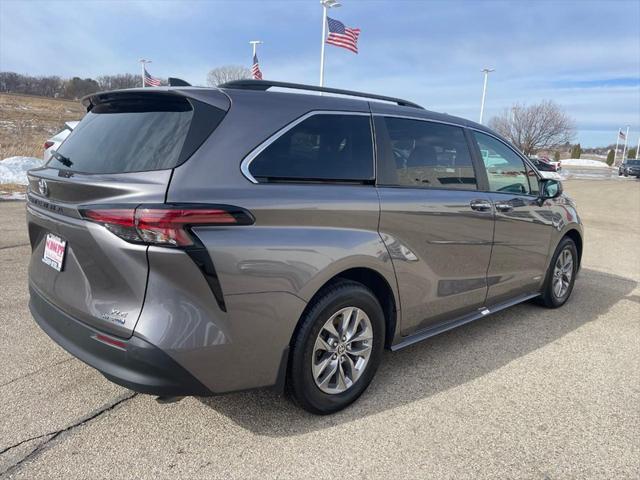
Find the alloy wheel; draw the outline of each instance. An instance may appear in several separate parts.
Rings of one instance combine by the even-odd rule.
[[[566,248],[561,251],[556,260],[553,275],[553,293],[556,299],[562,299],[567,293],[570,287],[573,274],[573,254],[569,248]]]
[[[366,368],[371,354],[373,341],[373,331],[371,322],[368,316],[362,309],[355,307],[347,307],[339,310],[328,319],[319,332],[314,345],[312,356],[312,374],[317,387],[322,391],[329,394],[336,394],[343,393],[356,383]]]

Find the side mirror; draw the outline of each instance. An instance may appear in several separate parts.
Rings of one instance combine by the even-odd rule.
[[[561,181],[552,179],[542,179],[540,182],[540,195],[541,199],[551,199],[559,197],[563,193],[563,189]]]

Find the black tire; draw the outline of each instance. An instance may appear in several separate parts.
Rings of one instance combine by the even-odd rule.
[[[565,304],[571,294],[573,289],[578,268],[579,262],[577,250],[575,243],[570,237],[564,237],[557,246],[548,269],[543,286],[542,293],[538,300],[539,303],[549,308],[558,308]],[[554,270],[559,257],[566,249],[571,253],[573,262],[572,269],[572,274],[567,291],[562,295],[559,298],[554,291],[553,284]]]
[[[330,285],[321,291],[308,307],[301,320],[292,342],[287,381],[287,390],[298,405],[311,413],[323,415],[339,411],[354,402],[366,389],[373,378],[379,365],[383,353],[385,337],[385,320],[383,311],[375,295],[362,284],[353,281],[343,280]],[[336,312],[350,306],[354,306],[364,311],[369,318],[373,332],[373,336],[371,353],[364,370],[358,379],[345,392],[332,394],[323,392],[316,384],[312,372],[312,359],[315,342],[326,321]]]

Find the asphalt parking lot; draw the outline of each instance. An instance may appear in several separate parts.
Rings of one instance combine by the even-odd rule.
[[[6,478],[374,478],[637,478],[640,471],[640,214],[640,181],[569,179],[564,188],[577,201],[586,229],[583,267],[570,302],[559,310],[546,310],[528,302],[396,353],[387,352],[373,384],[357,404],[331,417],[311,416],[270,391],[256,391],[210,398],[191,398],[165,405],[112,384],[54,344],[33,322],[27,308],[27,266],[29,250],[22,202],[0,202],[0,395],[3,403],[0,418],[0,470]]]

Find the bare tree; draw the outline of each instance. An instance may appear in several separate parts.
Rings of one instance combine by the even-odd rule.
[[[251,79],[251,70],[243,66],[231,65],[226,66],[219,67],[210,71],[207,76],[207,81],[208,85],[214,87],[229,81],[245,79]]]
[[[124,74],[110,75],[103,75],[96,78],[100,90],[110,90],[132,88],[140,87],[142,83],[141,76],[129,73]]]
[[[93,93],[100,90],[110,90],[140,87],[142,83],[141,76],[132,73],[99,76],[95,79],[87,78],[83,79],[76,77],[65,79],[55,76],[33,76],[20,74],[13,72],[0,72],[0,92],[16,93],[45,96],[50,97],[79,98],[89,93]],[[164,86],[168,85],[168,79],[160,78],[160,84]]]
[[[49,76],[45,77],[38,77],[39,82],[38,95],[50,97],[54,97],[60,94],[62,90],[63,86],[63,81],[60,77],[56,76]]]
[[[90,78],[82,79],[78,77],[74,77],[64,82],[64,97],[71,99],[78,99],[86,95],[97,92],[99,88],[98,82]]]
[[[534,154],[537,150],[550,148],[572,140],[575,135],[575,125],[573,119],[566,114],[562,108],[551,100],[546,100],[538,104],[529,106],[514,104],[510,109],[506,109],[501,115],[494,117],[489,121],[489,126],[508,139],[526,155]]]
[[[63,90],[63,80],[57,76],[41,76],[37,77],[9,72],[0,72],[0,92],[20,93],[55,97],[61,95]]]

